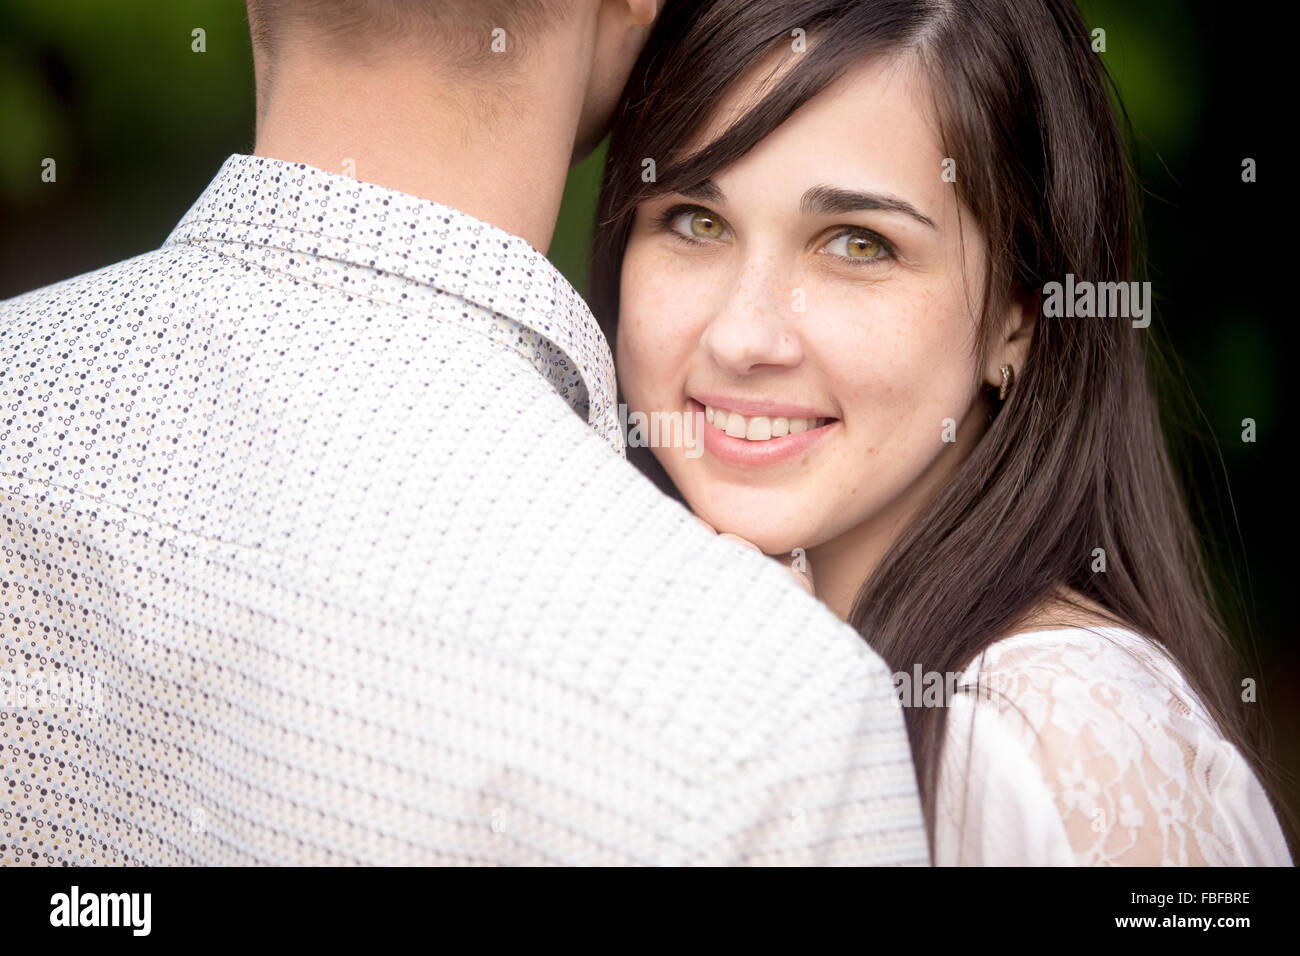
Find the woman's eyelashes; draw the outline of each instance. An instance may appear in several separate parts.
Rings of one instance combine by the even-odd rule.
[[[834,234],[819,250],[820,254],[832,255],[845,260],[855,266],[864,266],[875,265],[896,257],[892,248],[886,240],[873,231],[859,227],[844,227]]]
[[[729,237],[730,233],[721,217],[702,207],[678,205],[668,209],[655,218],[657,225],[674,236],[686,242],[697,245],[719,240]]]
[[[679,205],[671,207],[654,217],[656,227],[678,240],[691,245],[705,245],[731,239],[731,230],[722,217],[704,207]],[[858,226],[839,227],[818,250],[819,254],[831,255],[855,267],[873,266],[895,258],[895,251],[889,242],[873,230]]]

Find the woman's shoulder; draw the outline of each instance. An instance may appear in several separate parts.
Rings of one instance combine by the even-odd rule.
[[[1057,701],[1078,698],[1074,703],[1095,704],[1104,699],[1117,706],[1123,703],[1196,715],[1208,721],[1209,716],[1172,657],[1162,645],[1075,591],[1043,605],[1026,615],[1010,633],[990,645],[970,663],[965,676],[991,686],[1000,683],[1004,695],[1013,697],[1020,692],[1052,693]]]
[[[1043,599],[1025,613],[1011,629],[1004,639],[1022,637],[1036,633],[1055,633],[1065,631],[1090,631],[1096,629],[1111,629],[1124,632],[1137,636],[1137,632],[1130,623],[1107,609],[1103,605],[1072,588],[1061,587]]]
[[[1079,863],[1174,864],[1290,861],[1262,790],[1234,746],[1223,737],[1175,663],[1159,644],[1123,622],[1103,613],[1062,618],[1051,613],[1036,616],[987,648],[966,669],[948,725],[948,746],[964,769],[949,767],[950,784],[971,777],[1013,773],[1027,817],[1043,820],[1044,845],[1056,843]],[[1035,802],[1036,786],[1055,811],[1049,818]]]
[[[1059,730],[1072,741],[1085,729],[1098,752],[1112,751],[1126,742],[1136,742],[1155,726],[1181,726],[1181,733],[1220,736],[1214,721],[1172,657],[1161,646],[1126,625],[1080,624],[1015,633],[991,644],[969,664],[958,683],[970,702],[1005,713],[1041,742],[1048,730]]]

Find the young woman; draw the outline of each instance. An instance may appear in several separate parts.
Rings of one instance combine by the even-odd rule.
[[[1100,62],[1070,0],[705,0],[669,6],[628,88],[612,137],[600,207],[593,279],[594,305],[615,348],[622,392],[630,410],[705,413],[704,454],[663,446],[652,452],[677,495],[709,525],[752,541],[765,553],[811,561],[817,596],[865,637],[897,671],[936,863],[1291,864],[1286,840],[1261,781],[1270,777],[1247,733],[1241,673],[1212,602],[1196,538],[1166,453],[1144,359],[1150,331],[1140,278],[1134,182]],[[1042,305],[1055,283],[1092,287],[1112,305],[1105,317],[1063,317]]]

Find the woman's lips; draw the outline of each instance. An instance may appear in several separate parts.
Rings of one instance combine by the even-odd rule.
[[[742,467],[764,467],[788,461],[816,447],[829,438],[840,424],[839,420],[833,420],[821,427],[795,434],[755,441],[730,436],[712,424],[706,423],[704,427],[704,446],[708,454],[727,464]],[[706,408],[695,400],[688,397],[688,411],[692,414],[699,412],[702,416]]]

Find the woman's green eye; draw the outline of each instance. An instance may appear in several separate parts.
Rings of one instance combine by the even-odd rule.
[[[881,245],[871,237],[859,235],[850,237],[847,244],[849,255],[853,257],[864,258],[875,258],[881,253]]]
[[[697,238],[706,239],[717,239],[723,234],[724,228],[720,219],[712,214],[701,212],[688,213],[691,233]]]
[[[878,239],[869,233],[847,233],[842,237],[845,241],[845,250],[843,254],[850,258],[870,260],[880,258],[884,255],[884,247]]]
[[[727,228],[720,217],[704,209],[687,209],[679,211],[671,211],[659,221],[687,240],[716,240],[726,238]]]

